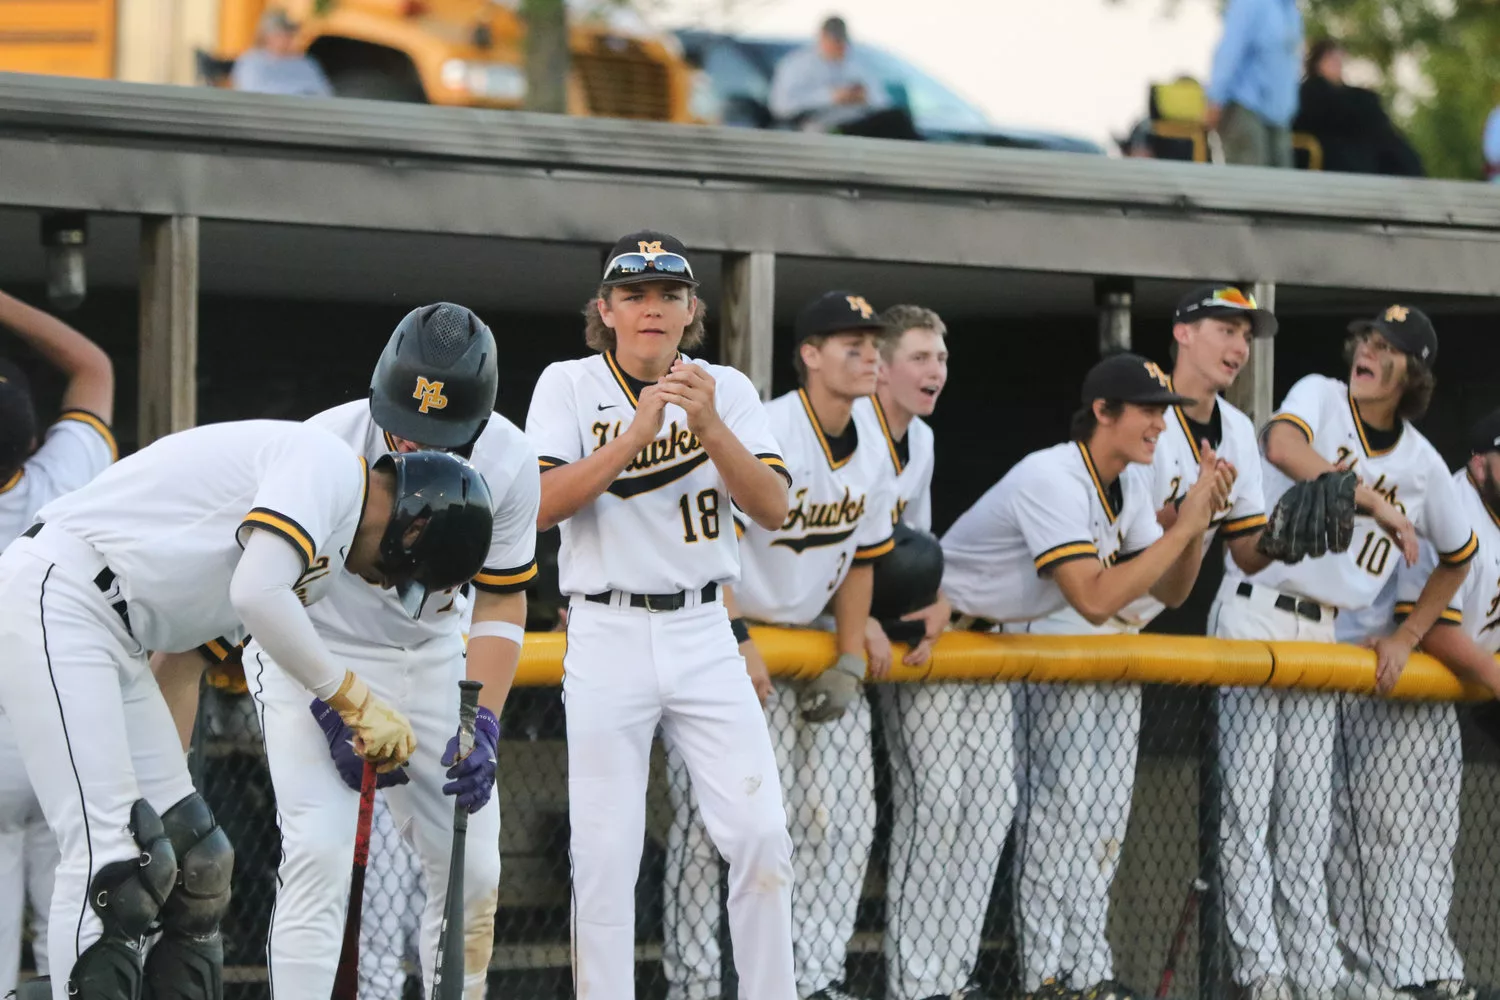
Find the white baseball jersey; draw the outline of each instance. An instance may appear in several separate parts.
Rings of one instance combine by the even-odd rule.
[[[534,552],[540,493],[536,453],[523,432],[500,414],[491,415],[468,460],[486,481],[494,502],[494,524],[490,548],[483,571],[473,580],[473,587],[501,594],[523,589],[536,575]],[[393,587],[386,590],[369,584],[353,574],[344,574],[325,599],[309,611],[315,625],[351,639],[407,649],[432,638],[458,633],[464,623],[456,591],[429,599],[420,617],[414,620],[402,607]],[[372,465],[382,455],[395,450],[395,442],[374,423],[367,401],[358,400],[321,412],[308,421],[332,432]]]
[[[1459,566],[1473,557],[1478,542],[1440,454],[1408,421],[1403,420],[1394,432],[1383,433],[1364,424],[1344,382],[1312,374],[1294,384],[1271,421],[1296,426],[1320,456],[1335,465],[1350,459],[1359,478],[1401,509],[1419,533],[1433,544],[1442,563]],[[1342,609],[1369,607],[1402,560],[1398,547],[1370,515],[1358,514],[1349,550],[1289,565],[1277,562],[1251,577],[1252,583]],[[1270,508],[1293,482],[1269,462],[1263,462],[1265,501]],[[1225,578],[1246,578],[1232,558],[1226,560]]]
[[[1162,536],[1144,478],[1126,475],[1106,488],[1100,479],[1086,444],[1070,441],[1027,455],[953,524],[942,539],[945,564],[943,590],[956,611],[1000,623],[1030,621],[1067,607],[1067,600],[1048,571],[1070,559],[1091,558],[1110,565],[1139,553]]]
[[[32,524],[39,509],[49,502],[86,484],[118,458],[117,447],[109,427],[95,415],[83,410],[65,410],[47,431],[41,445],[0,488],[0,551]]]
[[[878,558],[893,548],[891,513],[896,499],[895,475],[879,439],[862,441],[859,421],[852,419],[842,437],[831,441],[818,422],[804,390],[797,389],[765,404],[773,435],[782,443],[785,462],[793,480],[789,513],[781,527],[772,532],[736,517],[736,528],[743,531],[743,571],[734,593],[740,610],[748,619],[790,625],[808,625],[820,616],[854,564]]]
[[[1477,553],[1463,582],[1441,615],[1441,621],[1461,626],[1480,649],[1489,654],[1500,653],[1500,513],[1486,503],[1466,469],[1460,469],[1453,477],[1455,488],[1476,529],[1479,540]],[[1430,544],[1424,544],[1421,558],[1415,566],[1398,568],[1393,618],[1400,620],[1411,613],[1429,576],[1438,563],[1438,554]]]
[[[300,552],[305,569],[295,588],[304,605],[312,605],[328,592],[335,576],[340,574],[366,502],[366,463],[328,430],[296,422],[253,420],[206,425],[171,434],[111,466],[85,486],[46,505],[38,513],[38,520],[62,529],[92,546],[116,575],[135,638],[148,650],[184,652],[221,637],[240,638],[243,631],[229,597],[229,586],[248,533],[256,527],[280,535]]]
[[[877,396],[873,395],[859,400],[854,404],[854,414],[862,438],[868,442],[880,442],[896,480],[896,501],[892,511],[892,524],[905,522],[909,527],[931,532],[931,483],[935,466],[935,444],[932,429],[919,417],[913,416],[901,441],[893,439],[885,412]]]
[[[672,593],[735,580],[740,572],[739,544],[732,526],[731,501],[724,480],[689,427],[684,409],[668,403],[659,434],[599,496],[562,523],[558,586],[564,595],[586,595],[615,590],[636,594]],[[525,427],[542,472],[584,458],[610,442],[630,425],[642,383],[625,374],[610,352],[548,365],[535,386]],[[753,454],[785,475],[787,471],[756,390],[744,375],[733,368],[682,357],[714,376],[716,409],[727,426]]]
[[[1261,529],[1266,523],[1260,452],[1252,420],[1240,410],[1219,397],[1214,414],[1208,425],[1197,425],[1189,419],[1180,407],[1172,407],[1167,414],[1167,428],[1158,441],[1153,461],[1150,466],[1132,465],[1124,475],[1143,479],[1154,510],[1181,498],[1197,480],[1201,455],[1198,441],[1207,438],[1219,457],[1231,463],[1238,473],[1231,495],[1229,509],[1216,514],[1206,534],[1203,550],[1206,554],[1216,531],[1229,539]],[[1119,618],[1135,627],[1144,627],[1166,608],[1149,593],[1119,612]]]

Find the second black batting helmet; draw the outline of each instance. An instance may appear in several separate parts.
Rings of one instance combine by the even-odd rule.
[[[496,347],[492,332],[471,310],[456,304],[441,302],[416,308],[397,325],[377,363],[369,388],[372,418],[383,431],[427,447],[467,451],[478,438],[493,410],[498,386]]]
[[[937,537],[898,522],[894,532],[895,547],[875,561],[873,567],[874,581],[870,615],[878,621],[890,640],[915,644],[924,636],[924,624],[919,621],[901,621],[902,616],[932,605],[937,599],[943,572],[943,553]]]
[[[484,478],[473,466],[458,457],[441,452],[427,451],[401,454],[389,453],[377,460],[374,469],[392,471],[395,479],[391,517],[380,543],[380,568],[392,581],[404,607],[413,618],[418,617],[429,594],[460,586],[479,574],[491,544],[493,521],[493,499]]]

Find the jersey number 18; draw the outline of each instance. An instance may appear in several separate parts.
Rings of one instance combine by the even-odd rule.
[[[688,494],[683,494],[679,501],[679,505],[684,531],[685,542],[694,543],[699,540],[699,532],[706,538],[712,540],[717,538],[720,532],[719,505],[717,489],[706,489],[696,494],[696,507],[698,514],[698,532],[695,532],[693,511]]]

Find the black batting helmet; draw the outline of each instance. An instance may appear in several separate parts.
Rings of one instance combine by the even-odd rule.
[[[376,365],[369,390],[372,417],[381,430],[427,447],[468,452],[482,431],[494,407],[498,383],[495,340],[491,331],[470,309],[451,303],[441,302],[416,308],[397,325]]]
[[[434,450],[402,454],[388,453],[376,461],[375,470],[389,469],[395,475],[394,498],[390,520],[380,542],[380,569],[392,580],[405,609],[414,617],[419,616],[428,594],[466,584],[481,571],[491,544],[493,520],[493,499],[484,478],[472,465],[458,457]]]
[[[923,622],[917,621],[901,621],[902,616],[929,606],[936,601],[941,584],[944,564],[941,546],[934,535],[897,523],[894,533],[894,548],[873,563],[874,580],[870,615],[880,622],[888,639],[915,644],[924,636]]]
[[[31,453],[37,434],[37,422],[27,379],[22,370],[7,359],[0,358],[0,472],[7,475],[21,468]]]

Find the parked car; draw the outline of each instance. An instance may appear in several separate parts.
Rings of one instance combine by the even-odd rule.
[[[915,65],[877,46],[860,43],[857,50],[884,79],[895,103],[908,109],[918,132],[926,141],[1105,154],[1103,147],[1088,139],[1064,134],[999,126],[985,112]],[[779,128],[767,106],[775,67],[784,56],[806,42],[798,39],[748,37],[684,28],[676,32],[688,63],[704,71],[712,85],[696,97],[714,105],[692,108],[694,117],[734,126],[756,128]]]

